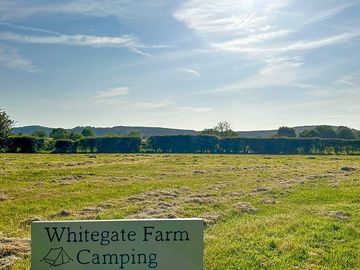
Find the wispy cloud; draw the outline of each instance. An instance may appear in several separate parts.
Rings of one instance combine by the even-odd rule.
[[[304,28],[309,24],[325,20],[333,17],[357,3],[348,1],[337,6],[331,7],[324,11],[309,13],[301,13],[300,11],[296,13],[297,19],[295,24],[291,16],[294,16],[294,11],[288,13],[286,9],[291,7],[293,2],[289,0],[263,1],[256,1],[246,0],[242,1],[226,0],[219,1],[203,0],[191,0],[179,8],[174,14],[175,18],[184,23],[191,29],[205,40],[208,45],[218,51],[236,53],[246,55],[252,55],[261,53],[262,58],[272,57],[275,54],[282,54],[294,51],[301,51],[310,50],[346,42],[359,36],[360,31],[352,30],[342,30],[341,32],[323,33],[321,38],[315,39],[305,32]],[[298,33],[301,33],[302,40],[298,39]],[[287,25],[286,29],[283,25]],[[327,5],[322,5],[326,8]]]
[[[252,11],[253,1],[247,0],[242,1],[226,0],[217,1],[205,0],[192,0],[181,6],[174,14],[175,18],[185,23],[190,28],[202,34],[229,34],[229,32],[237,32],[241,31],[252,32],[258,29],[268,27],[267,22],[268,16],[281,8],[287,2],[276,0],[274,1],[264,9],[262,14],[256,13]]]
[[[259,43],[276,38],[280,37],[285,36],[291,32],[290,30],[281,30],[277,31],[269,32],[264,33],[256,34],[245,37],[232,40],[224,42],[218,45],[214,44],[215,47],[219,47],[234,48],[238,48],[245,45],[251,45],[249,44]]]
[[[197,77],[200,77],[200,72],[197,71],[192,69],[182,67],[178,67],[178,70],[185,73],[193,75]]]
[[[111,104],[114,102],[118,102],[120,98],[128,94],[129,92],[129,88],[127,87],[119,87],[115,88],[112,88],[107,90],[99,91],[98,90],[97,94],[90,98],[98,102],[107,103],[107,104]]]
[[[20,43],[41,44],[63,45],[80,46],[85,46],[98,48],[111,47],[120,47],[127,48],[132,51],[136,53],[140,54],[144,56],[152,57],[153,56],[143,51],[140,49],[146,46],[138,42],[135,37],[129,35],[113,36],[104,36],[82,35],[53,35],[49,36],[41,35],[23,35],[9,32],[5,32],[0,34],[0,40]]]
[[[333,83],[338,84],[339,84],[347,86],[353,87],[357,85],[360,85],[360,79],[359,81],[360,74],[360,70],[354,72],[352,72],[346,75],[345,75],[338,79]],[[357,81],[358,83],[358,84],[356,83]]]
[[[255,1],[249,0],[238,1],[234,0],[222,0],[218,1],[206,0],[190,0],[179,7],[174,14],[175,18],[186,25],[196,35],[202,39],[209,49],[216,53],[223,53],[232,54],[240,60],[245,59],[257,64],[258,70],[238,81],[228,83],[210,92],[241,91],[247,89],[265,88],[275,86],[284,86],[302,88],[311,87],[311,83],[306,83],[305,74],[309,74],[304,70],[312,68],[307,66],[307,55],[312,51],[347,43],[355,40],[360,37],[359,22],[354,20],[337,27],[327,27],[315,35],[312,28],[313,24],[325,21],[335,17],[346,9],[359,4],[359,1],[346,0],[340,4],[320,2],[322,4],[310,2],[298,7],[296,1],[288,0],[279,0],[271,1],[259,0]]]
[[[235,41],[220,43],[212,45],[218,50],[226,52],[231,52],[249,54],[257,54],[261,53],[266,55],[277,53],[277,54],[290,52],[299,51],[311,50],[333,45],[338,44],[344,43],[352,39],[360,36],[360,31],[358,30],[354,31],[350,31],[342,34],[331,36],[326,37],[319,39],[308,41],[296,41],[292,43],[285,45],[277,45],[279,46],[270,45],[263,47],[259,46],[257,47],[253,47],[239,46],[241,45],[245,45],[247,44],[242,44],[235,40]]]
[[[75,45],[81,46],[104,47],[133,47],[137,46],[137,42],[131,37],[127,35],[117,37],[101,36],[77,35],[70,35],[48,36],[23,35],[7,32],[3,33],[0,33],[0,40],[4,40],[14,42],[24,43],[41,44],[52,44]]]
[[[200,113],[204,113],[209,112],[213,110],[213,108],[209,107],[193,107],[186,106],[182,107],[175,107],[176,110],[180,112],[185,112]]]
[[[302,74],[299,74],[298,69],[304,65],[302,56],[294,56],[292,57],[278,57],[270,58],[266,60],[266,64],[254,74],[246,77],[238,81],[233,82],[218,88],[208,91],[207,93],[235,92],[239,92],[248,90],[252,89],[266,88],[278,86],[282,87],[289,86],[293,88],[312,88],[313,86],[305,83],[307,77]]]
[[[341,3],[341,4],[334,7],[332,7],[326,10],[321,12],[317,15],[306,22],[306,24],[310,24],[317,23],[330,19],[344,11],[350,8],[360,4],[359,2],[351,2],[349,3]]]
[[[39,1],[17,0],[1,0],[0,11],[0,20],[13,20],[19,18],[29,17],[33,16],[53,14],[74,14],[86,16],[104,17],[111,16],[126,18],[130,18],[137,14],[140,14],[149,16],[154,13],[148,11],[154,11],[165,6],[165,2],[156,0],[152,1],[141,2],[141,5],[138,1],[126,0],[105,0],[99,1],[77,0],[47,1],[49,2]]]
[[[7,22],[0,22],[0,26],[6,26],[10,28],[27,31],[43,33],[47,34],[60,35],[62,35],[61,34],[57,32],[44,29],[40,28],[24,26],[25,25],[20,25]]]
[[[25,71],[30,72],[37,72],[39,71],[33,63],[29,60],[20,55],[17,50],[13,49],[8,49],[0,46],[0,65],[4,66],[8,68]]]
[[[132,104],[140,109],[152,110],[159,109],[163,109],[171,106],[173,103],[171,100],[167,99],[163,100],[149,101],[142,101]]]

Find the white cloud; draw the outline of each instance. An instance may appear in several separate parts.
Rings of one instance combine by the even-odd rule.
[[[141,109],[148,109],[152,110],[157,109],[162,109],[168,107],[172,105],[172,102],[169,100],[159,100],[155,101],[151,101],[153,102],[146,101],[140,102],[136,102],[134,105]]]
[[[102,91],[98,91],[96,95],[91,98],[93,99],[100,102],[111,103],[118,98],[128,94],[129,92],[129,88],[127,87],[116,87],[118,88],[113,88],[106,90]]]
[[[114,16],[124,18],[131,18],[135,15],[142,14],[142,16],[150,16],[167,4],[166,2],[158,0],[146,1],[141,2],[129,0],[104,0],[100,1],[78,0],[46,1],[11,0],[0,0],[0,20],[16,20],[17,18],[21,18],[41,15],[56,14],[73,14],[86,16],[101,17]]]
[[[320,39],[308,41],[297,41],[285,45],[281,44],[277,46],[271,45],[265,47],[257,46],[259,47],[254,47],[238,46],[243,44],[236,41],[226,42],[222,43],[214,44],[214,48],[220,51],[227,52],[237,53],[252,54],[264,54],[269,56],[274,54],[274,53],[278,54],[299,51],[311,50],[333,45],[337,44],[344,43],[352,39],[360,36],[360,31],[349,31],[349,32]],[[245,43],[242,45],[246,45]]]
[[[278,31],[268,32],[256,34],[241,38],[234,39],[229,41],[226,41],[221,43],[217,43],[213,44],[214,47],[221,50],[228,51],[236,51],[240,48],[247,48],[246,45],[248,45],[260,43],[276,38],[282,37],[292,32],[291,30],[280,30]]]
[[[200,113],[204,113],[209,112],[213,110],[213,108],[209,107],[191,107],[186,106],[182,107],[175,107],[176,110],[180,112],[185,112]]]
[[[324,11],[315,10],[310,12],[301,11],[287,11],[292,8],[293,1],[285,0],[268,1],[262,0],[255,1],[251,0],[235,1],[237,0],[221,0],[217,1],[207,0],[192,0],[181,6],[173,15],[179,21],[183,22],[206,42],[209,46],[220,52],[229,52],[253,56],[260,53],[262,58],[266,58],[271,57],[275,54],[282,54],[294,51],[301,51],[310,50],[346,42],[359,36],[360,31],[352,30],[332,31],[332,33],[323,33],[321,38],[315,39],[304,32],[304,27],[309,24],[331,18],[346,9],[356,4],[348,1],[337,6],[329,8]],[[297,39],[300,31],[302,40]],[[359,27],[349,27],[348,29],[356,29]],[[323,9],[330,5],[322,5]]]
[[[6,22],[0,22],[0,25],[6,26],[14,29],[23,30],[27,31],[43,33],[57,35],[61,35],[61,34],[57,32],[44,29],[41,28],[31,27],[15,24]]]
[[[2,65],[8,68],[30,72],[37,72],[39,71],[34,65],[31,61],[23,57],[14,49],[7,49],[3,47],[0,46],[0,65]]]
[[[133,47],[138,46],[137,42],[131,36],[125,35],[117,37],[101,36],[77,35],[69,35],[47,36],[23,35],[12,33],[6,32],[4,33],[0,33],[0,40],[4,40],[14,42],[24,43],[41,44],[52,44],[75,45],[81,46],[104,47]]]
[[[314,17],[307,21],[306,24],[309,24],[318,23],[332,18],[343,11],[352,7],[360,4],[359,2],[351,2],[349,3],[341,3],[340,5],[333,7],[321,12]]]
[[[145,56],[149,57],[153,57],[152,55],[142,51],[141,48],[146,47],[152,47],[150,46],[146,46],[138,42],[134,37],[129,35],[113,36],[104,36],[82,35],[53,35],[49,36],[41,35],[24,35],[7,32],[2,32],[4,33],[0,33],[0,40],[20,43],[39,44],[65,45],[78,46],[85,46],[98,48],[111,47],[121,47],[126,48],[135,53]]]
[[[200,77],[200,72],[197,71],[192,69],[182,67],[178,67],[178,70],[189,74],[193,75],[197,77]]]
[[[352,72],[338,79],[333,83],[337,84],[341,84],[347,86],[353,87],[357,85],[360,85],[360,79],[359,81],[360,74],[360,70],[354,72]]]
[[[311,76],[310,71],[315,68],[306,66],[306,57],[309,51],[347,43],[360,37],[360,31],[356,20],[346,22],[336,27],[330,26],[315,35],[312,24],[333,18],[346,9],[360,2],[345,0],[340,4],[325,2],[318,3],[310,2],[299,6],[296,1],[288,0],[277,0],[273,1],[261,0],[221,0],[217,1],[207,0],[190,0],[178,8],[174,15],[177,20],[182,22],[198,36],[214,53],[232,53],[240,62],[243,58],[257,64],[258,70],[238,81],[232,82],[209,92],[240,91],[247,89],[266,88],[274,86],[284,86],[300,88],[312,88],[305,80]]]
[[[266,60],[266,65],[259,70],[254,74],[243,79],[209,91],[210,93],[225,92],[237,92],[252,89],[265,88],[277,86],[289,86],[299,88],[307,88],[312,87],[304,82],[307,78],[298,74],[298,68],[303,65],[303,58],[300,56],[296,56],[292,57],[286,57],[270,58]]]
[[[219,35],[229,34],[231,32],[238,34],[242,31],[249,32],[249,33],[263,29],[269,28],[268,19],[275,14],[288,3],[287,1],[281,0],[274,0],[269,5],[269,1],[262,1],[244,0],[240,1],[234,0],[221,0],[217,1],[207,0],[192,0],[181,6],[174,14],[176,19],[185,23],[189,28],[194,30],[203,35],[215,33]]]

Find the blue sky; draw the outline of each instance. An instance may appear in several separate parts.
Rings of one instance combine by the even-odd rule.
[[[80,125],[102,126],[129,125],[156,126],[195,129],[199,130],[213,126],[219,121],[228,120],[236,130],[270,129],[285,125],[290,126],[320,124],[345,125],[360,129],[360,0],[315,0],[311,1],[293,0],[154,0],[144,1],[122,0],[64,0],[60,1],[40,0],[0,0],[0,106],[16,121],[16,126],[35,124],[68,128]]]

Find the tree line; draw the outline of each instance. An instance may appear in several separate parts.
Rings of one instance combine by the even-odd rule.
[[[15,136],[10,133],[14,123],[4,111],[0,110],[0,151],[4,152],[23,153],[49,152],[58,153],[137,153],[141,152],[150,153],[213,153],[236,154],[360,154],[360,139],[355,139],[355,135],[351,129],[346,127],[340,127],[335,130],[329,126],[318,126],[312,131],[305,130],[297,136],[294,129],[287,127],[280,127],[273,138],[257,139],[239,138],[237,133],[231,129],[231,125],[227,122],[220,122],[213,128],[204,130],[198,135],[187,135],[153,136],[146,138],[142,138],[140,133],[134,132],[124,136],[112,134],[102,137],[97,137],[93,129],[89,127],[84,128],[80,134],[74,133],[61,128],[54,128],[49,135],[45,132],[37,131],[30,135]]]
[[[351,128],[344,126],[337,127],[335,130],[332,126],[325,125],[321,125],[319,126],[318,126],[313,129],[308,129],[301,132],[300,132],[298,136],[297,135],[294,128],[286,127],[284,126],[279,128],[277,132],[276,137],[280,137],[295,138],[297,137],[302,138],[316,138],[339,139],[345,139],[352,140],[360,137],[358,136],[353,131]]]

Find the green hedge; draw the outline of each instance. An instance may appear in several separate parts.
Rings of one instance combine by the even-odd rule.
[[[54,152],[57,153],[72,153],[76,152],[76,150],[74,146],[75,145],[74,141],[66,139],[62,139],[64,140],[57,140],[55,143],[55,147]]]
[[[153,136],[148,138],[147,144],[143,144],[141,151],[146,152],[169,153],[213,153],[236,154],[360,154],[360,140],[323,139],[287,138],[254,139],[240,138],[230,138],[220,139],[214,136],[201,136],[180,135],[176,136]],[[47,152],[64,153],[140,153],[141,139],[136,137],[113,137],[85,138],[75,142],[71,140],[59,140],[55,141],[47,138],[38,138],[26,136],[15,136],[0,140],[0,151],[4,152],[23,153]]]
[[[181,135],[177,135],[173,136],[155,136],[149,137],[148,142],[148,148],[156,152],[175,153],[216,153],[218,150],[218,146],[220,142],[220,139],[214,136],[203,136]]]
[[[140,151],[141,139],[137,137],[102,137],[98,138],[85,138],[80,140],[76,142],[76,146],[77,152],[84,153],[89,153],[87,152],[94,153],[137,153]]]
[[[237,154],[360,154],[360,140],[321,139],[274,138],[264,139],[232,138],[227,138],[221,139],[211,136],[154,136],[149,138],[148,147],[155,152],[172,153],[214,153]]]
[[[32,153],[36,152],[37,139],[33,137],[27,136],[13,136],[15,137],[10,137],[5,139],[5,144],[4,149],[6,152],[17,153]]]

